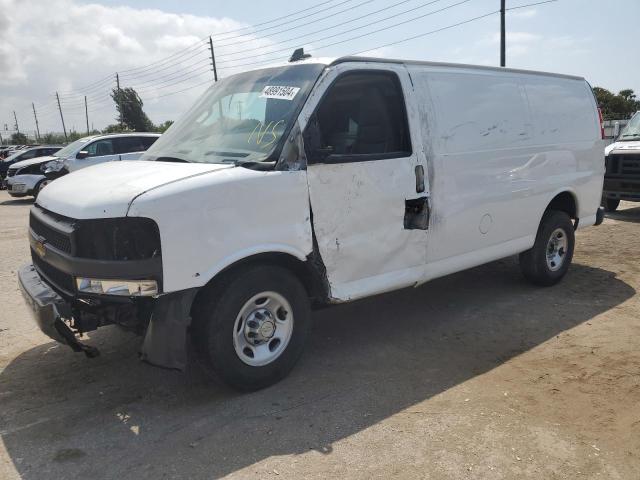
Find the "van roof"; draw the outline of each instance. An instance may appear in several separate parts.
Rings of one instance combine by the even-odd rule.
[[[344,63],[358,62],[365,63],[369,62],[427,66],[480,70],[504,73],[504,72],[522,74],[546,76],[585,81],[584,77],[572,75],[540,71],[478,65],[443,62],[438,62],[375,57],[359,56],[345,56],[337,58],[317,57],[310,57],[296,62],[286,63],[286,65],[292,65],[308,63],[323,64],[329,66]],[[284,65],[281,63],[277,63],[269,66]]]
[[[484,66],[480,65],[462,64],[442,62],[437,62],[383,58],[359,56],[345,56],[334,60],[327,65],[333,65],[350,62],[363,62],[388,63],[412,65],[458,68],[465,69],[471,69],[500,72],[504,72],[535,75],[548,76],[578,80],[585,80],[583,77],[565,74],[554,73],[501,67]]]

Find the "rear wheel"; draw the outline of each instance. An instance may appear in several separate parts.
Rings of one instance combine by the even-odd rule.
[[[250,391],[264,388],[284,378],[293,368],[300,356],[309,333],[311,324],[310,304],[306,290],[297,277],[284,268],[266,265],[249,267],[236,271],[203,292],[194,309],[193,339],[197,349],[207,368],[226,383],[239,390]]]
[[[531,249],[520,254],[520,265],[525,278],[536,285],[549,286],[556,284],[564,277],[570,265],[573,255],[575,239],[574,232],[574,227],[569,216],[563,211],[550,210],[544,214],[539,227],[534,245]]]
[[[607,198],[603,198],[602,205],[605,209],[606,212],[615,212],[618,207],[620,203],[620,200],[618,199]]]

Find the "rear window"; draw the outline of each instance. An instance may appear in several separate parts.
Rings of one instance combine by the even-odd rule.
[[[524,81],[533,121],[535,135],[541,143],[593,141],[600,138],[599,123],[595,103],[587,85],[584,81],[570,79],[542,77],[538,78],[528,78]]]

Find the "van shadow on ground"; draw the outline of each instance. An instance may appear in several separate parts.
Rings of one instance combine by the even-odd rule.
[[[630,222],[635,223],[640,223],[640,207],[632,207],[634,208],[629,208],[617,210],[613,212],[606,213],[606,217],[614,220]]]
[[[88,342],[101,347],[104,354],[92,361],[49,342],[17,356],[0,375],[0,428],[4,444],[19,474],[25,479],[82,478],[215,478],[244,468],[271,456],[304,453],[312,449],[330,456],[333,443],[371,426],[411,406],[496,367],[515,356],[622,303],[636,292],[608,271],[575,264],[564,282],[553,288],[541,289],[530,286],[521,279],[513,258],[440,279],[426,285],[316,312],[314,333],[306,353],[292,375],[279,384],[257,393],[242,395],[208,382],[204,373],[194,366],[185,374],[147,366],[136,359],[137,339],[114,328],[96,332]],[[541,310],[539,305],[554,305],[553,309]]]

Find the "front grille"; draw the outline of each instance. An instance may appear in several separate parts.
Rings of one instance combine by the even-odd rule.
[[[45,239],[45,242],[57,249],[65,253],[70,254],[72,250],[71,247],[71,240],[69,236],[50,227],[37,218],[32,212],[30,215],[30,227],[35,234]]]
[[[606,170],[606,175],[614,175],[635,176],[640,177],[640,155],[632,154],[612,154],[607,157]]]
[[[75,290],[74,280],[72,276],[47,263],[42,259],[32,250],[31,253],[32,261],[38,272],[53,284],[53,286],[67,293],[73,293]]]
[[[623,175],[631,175],[640,176],[640,156],[625,156],[621,159],[620,166],[620,173]]]

